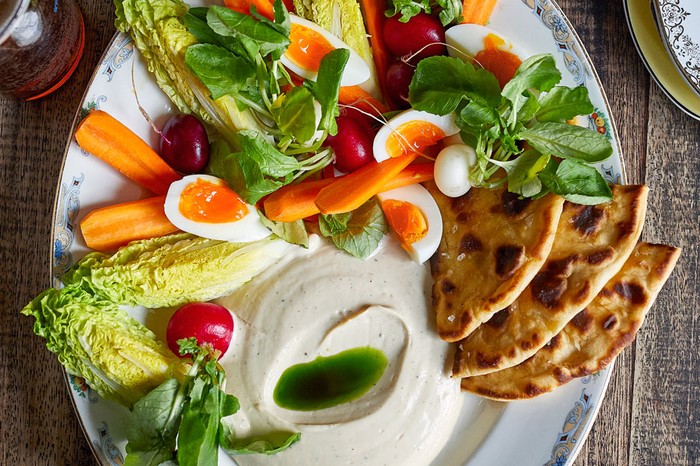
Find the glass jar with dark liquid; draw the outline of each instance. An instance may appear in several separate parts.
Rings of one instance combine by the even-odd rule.
[[[46,96],[61,86],[70,76],[76,68],[83,51],[85,34],[82,14],[74,0],[0,0],[0,94],[23,100],[33,100]]]

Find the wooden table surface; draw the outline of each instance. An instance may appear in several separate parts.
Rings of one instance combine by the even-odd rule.
[[[629,183],[646,183],[650,189],[649,207],[643,239],[685,248],[676,270],[661,293],[635,343],[618,357],[609,388],[596,422],[575,464],[618,466],[700,465],[700,366],[698,348],[700,344],[700,279],[698,259],[700,248],[700,123],[673,106],[647,74],[631,40],[620,1],[581,2],[574,0],[563,0],[559,3],[587,47],[606,90],[619,131]],[[31,320],[18,314],[23,305],[50,285],[50,238],[54,197],[68,133],[88,81],[114,31],[112,2],[105,0],[91,2],[80,0],[87,32],[85,54],[74,76],[57,92],[37,102],[23,103],[0,99],[0,265],[0,314],[0,465],[87,465],[96,464],[71,406],[59,363],[31,331]]]

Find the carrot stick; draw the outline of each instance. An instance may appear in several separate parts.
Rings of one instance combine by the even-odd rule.
[[[401,171],[397,176],[390,179],[382,188],[379,192],[381,192],[431,180],[434,178],[434,162],[428,162],[426,163],[418,163],[410,165]]]
[[[266,217],[273,221],[290,222],[310,217],[320,212],[315,203],[316,198],[322,189],[338,180],[333,178],[325,179],[284,186],[266,198],[263,203]],[[390,179],[382,188],[380,192],[430,180],[433,178],[434,162],[409,165],[396,176]]]
[[[345,86],[340,87],[339,96],[339,103],[342,104],[356,107],[365,112],[378,116],[389,111],[388,107],[385,105],[359,86]]]
[[[359,207],[372,197],[382,190],[383,186],[411,163],[418,155],[414,153],[389,159],[379,163],[373,161],[363,166],[354,172],[339,178],[333,183],[321,190],[316,198],[315,203],[321,213],[326,214],[335,214],[349,212]]]
[[[496,4],[497,0],[463,0],[463,8],[462,17],[463,15],[462,23],[468,23],[484,25],[487,23]]]
[[[284,186],[267,197],[263,201],[265,216],[270,220],[282,222],[291,222],[311,216],[318,213],[319,211],[314,202],[321,189],[335,182],[333,177],[324,179]]]
[[[381,92],[389,105],[391,106],[387,96],[392,95],[388,92],[389,86],[386,80],[387,71],[392,61],[392,56],[389,52],[384,42],[383,35],[383,27],[385,20],[385,16],[386,2],[375,0],[360,0],[360,2],[366,24],[376,70]]]
[[[135,182],[156,194],[166,194],[171,183],[181,178],[153,149],[128,128],[106,112],[98,110],[93,110],[80,123],[76,131],[75,137],[80,147],[104,161]]]
[[[101,251],[110,251],[127,244],[131,241],[156,237],[179,231],[168,219],[164,212],[165,195],[140,200],[118,204],[97,209],[89,213],[80,223],[81,231],[88,247]]]

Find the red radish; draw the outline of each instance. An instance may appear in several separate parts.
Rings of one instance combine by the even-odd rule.
[[[390,84],[389,91],[389,97],[394,104],[400,108],[407,109],[410,105],[408,99],[409,87],[415,71],[415,67],[408,64],[401,60],[396,60],[387,70],[386,82]]]
[[[166,340],[170,350],[179,355],[178,340],[192,337],[196,338],[198,344],[209,343],[223,355],[230,345],[234,327],[233,318],[229,310],[222,306],[212,303],[205,303],[197,302],[184,305],[173,314],[168,323],[166,331]]]
[[[209,159],[209,143],[206,130],[201,122],[195,116],[184,114],[179,114],[170,118],[162,129],[160,141],[160,156],[175,170],[183,174],[195,174],[203,171]]]
[[[420,13],[410,19],[406,23],[399,21],[400,15],[396,15],[387,19],[384,24],[383,31],[385,43],[391,52],[398,57],[403,57],[419,52],[413,62],[430,56],[446,54],[445,37],[445,32],[444,28],[438,19],[425,13]]]
[[[347,115],[340,115],[336,120],[338,127],[338,131],[336,135],[327,137],[326,142],[335,152],[335,167],[342,172],[349,173],[354,171],[374,159],[372,150],[373,144],[373,133],[369,132],[365,124]]]

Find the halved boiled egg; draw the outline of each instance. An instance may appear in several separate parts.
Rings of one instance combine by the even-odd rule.
[[[262,239],[270,235],[271,231],[262,224],[256,208],[246,203],[221,179],[208,175],[197,174],[186,176],[178,181],[171,184],[166,196],[164,210],[167,217],[176,227],[186,232],[202,237],[233,242],[247,242]]]
[[[477,63],[495,75],[502,88],[514,75],[518,67],[529,55],[515,45],[502,34],[488,27],[475,24],[461,24],[450,28],[446,32],[446,43],[449,45],[448,49],[450,56]]]
[[[419,184],[415,184],[386,191],[377,195],[388,222],[393,232],[413,260],[418,263],[423,263],[427,260],[436,252],[442,237],[443,226],[441,213],[434,199],[426,189]]]
[[[373,144],[374,157],[378,162],[416,152],[423,153],[426,149],[447,137],[458,133],[460,129],[456,126],[454,114],[441,116],[413,109],[409,109],[397,115],[383,125],[375,137]]]
[[[290,44],[281,58],[281,62],[288,68],[298,75],[306,79],[315,80],[317,75],[321,60],[328,53],[333,50],[342,48],[350,50],[350,57],[345,67],[341,81],[341,86],[349,86],[358,85],[368,80],[371,74],[370,68],[364,60],[344,42],[334,35],[312,22],[294,15],[290,15],[291,30],[290,35]]]

